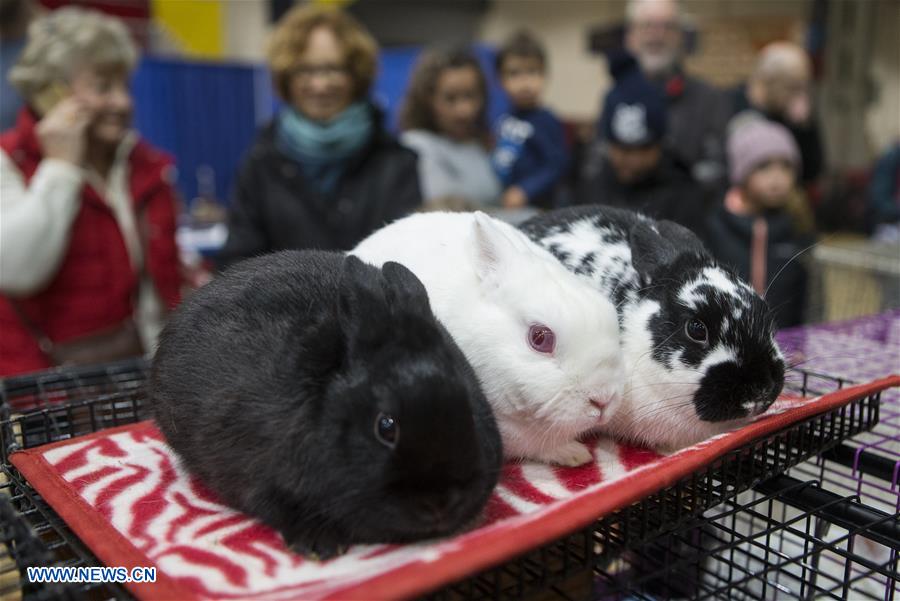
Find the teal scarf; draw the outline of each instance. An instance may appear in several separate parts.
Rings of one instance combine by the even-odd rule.
[[[278,149],[299,164],[308,180],[322,192],[333,193],[349,161],[364,147],[371,137],[374,125],[371,110],[368,104],[362,101],[353,104],[332,120],[325,123],[311,121],[288,106],[280,112],[276,120],[275,142]]]

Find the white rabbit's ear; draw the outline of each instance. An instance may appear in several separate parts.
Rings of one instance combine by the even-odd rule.
[[[497,285],[509,268],[519,260],[519,252],[514,244],[490,217],[480,211],[475,213],[473,223],[475,263],[475,272],[481,284],[493,287]]]

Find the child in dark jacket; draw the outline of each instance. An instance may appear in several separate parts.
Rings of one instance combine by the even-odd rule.
[[[807,286],[807,271],[801,254],[813,241],[811,230],[798,212],[803,203],[796,188],[801,163],[799,150],[789,131],[782,125],[761,118],[751,118],[737,124],[729,136],[727,146],[732,186],[727,193],[722,204],[710,217],[708,223],[708,246],[717,260],[734,267],[767,301],[780,328],[802,324]]]
[[[635,58],[627,52],[609,52],[608,62],[615,84],[606,96],[598,125],[597,137],[590,147],[582,164],[576,199],[577,204],[601,204],[637,211],[654,218],[674,221],[702,235],[706,213],[706,193],[693,178],[688,166],[665,143],[667,127],[667,105],[663,90],[645,78]]]
[[[541,105],[546,73],[546,62],[544,50],[538,42],[527,33],[521,32],[512,37],[497,53],[496,65],[501,84],[508,96],[511,104],[510,111],[500,117],[495,126],[496,145],[492,158],[494,168],[504,187],[502,202],[505,208],[517,208],[527,205],[549,208],[552,204],[555,188],[564,175],[568,164],[568,153],[562,124],[552,113]]]

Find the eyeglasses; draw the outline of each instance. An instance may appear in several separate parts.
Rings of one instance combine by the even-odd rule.
[[[347,76],[349,72],[346,66],[339,64],[323,64],[321,65],[299,65],[292,70],[292,75],[308,80],[315,77],[319,77],[333,80],[339,78]]]

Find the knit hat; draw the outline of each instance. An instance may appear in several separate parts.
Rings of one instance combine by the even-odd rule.
[[[644,146],[660,142],[664,138],[666,127],[666,101],[663,91],[645,78],[633,56],[625,51],[616,51],[608,54],[608,61],[611,74],[615,80],[614,86],[605,97],[604,106],[599,125],[599,132],[600,137],[622,146]]]
[[[727,150],[730,169],[730,178],[732,185],[740,185],[763,163],[776,159],[788,160],[797,171],[800,167],[800,154],[796,143],[790,131],[778,123],[759,117],[739,124],[728,136]]]

